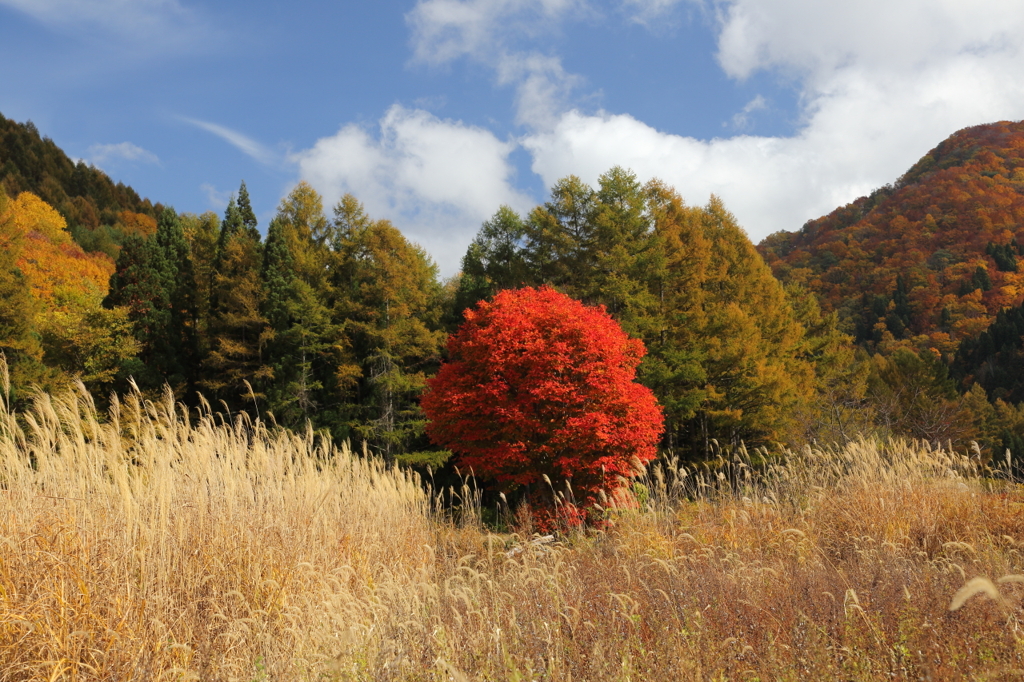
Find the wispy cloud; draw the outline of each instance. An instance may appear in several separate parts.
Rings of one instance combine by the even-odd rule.
[[[281,157],[265,145],[239,132],[222,125],[197,119],[185,117],[179,117],[182,121],[208,132],[222,139],[258,162],[267,165],[273,165],[281,161]]]
[[[89,160],[93,163],[99,165],[112,160],[118,160],[156,164],[160,163],[158,157],[153,153],[129,142],[123,142],[115,144],[94,144],[88,148]]]
[[[762,110],[767,109],[767,102],[762,95],[757,95],[743,107],[743,109],[732,117],[732,124],[735,129],[742,130],[747,130],[751,124],[751,113]]]
[[[213,185],[209,183],[202,183],[199,188],[206,198],[211,209],[218,210],[222,210],[229,202],[232,193],[228,191],[223,191],[219,190]]]
[[[581,78],[564,70],[560,58],[529,47],[524,44],[550,36],[566,17],[591,15],[593,11],[585,0],[420,0],[405,18],[412,31],[413,62],[438,66],[464,58],[489,66],[494,70],[498,84],[516,87],[517,123],[535,127],[549,127],[555,123],[555,116],[567,106],[571,92],[581,84]]]
[[[633,22],[653,29],[657,28],[657,24],[666,21],[678,5],[683,2],[695,5],[701,5],[703,0],[621,0],[621,8]]]
[[[209,44],[216,32],[211,23],[205,20],[201,13],[184,5],[178,0],[0,0],[0,4],[22,12],[51,29],[64,32],[77,38],[102,43],[106,47],[122,47],[130,49],[135,55],[174,52]]]

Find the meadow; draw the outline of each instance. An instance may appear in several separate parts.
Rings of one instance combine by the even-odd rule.
[[[1024,674],[1021,598],[1024,594],[1024,494],[968,453],[914,443],[854,441],[844,446],[726,456],[719,467],[691,468],[663,457],[637,478],[632,504],[607,510],[607,527],[537,538],[524,511],[503,513],[504,526],[483,524],[474,489],[428,491],[416,475],[306,432],[298,434],[209,409],[184,413],[169,396],[152,403],[130,393],[101,416],[84,389],[56,396],[42,395],[21,415],[0,405],[0,680],[601,680],[1010,679]]]

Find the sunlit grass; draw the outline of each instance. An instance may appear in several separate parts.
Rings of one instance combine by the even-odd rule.
[[[169,397],[153,405],[130,395],[101,421],[84,393],[40,397],[32,411],[19,416],[0,409],[0,679],[388,680],[1006,679],[1024,670],[1020,617],[1024,499],[1016,487],[981,477],[971,456],[901,443],[856,443],[839,450],[806,449],[759,464],[742,455],[714,470],[661,461],[642,482],[637,508],[610,511],[608,529],[566,534],[549,543],[488,531],[470,511],[457,524],[445,516],[413,476],[319,439],[206,413],[189,421]]]

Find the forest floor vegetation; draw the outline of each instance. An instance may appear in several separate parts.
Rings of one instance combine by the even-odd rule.
[[[981,470],[973,456],[920,444],[856,441],[840,448],[812,448],[750,458],[741,452],[718,467],[688,467],[663,457],[637,482],[634,508],[609,509],[607,528],[560,533],[553,541],[531,541],[526,510],[505,517],[514,532],[500,533],[480,522],[479,509],[466,503],[457,519],[411,474],[317,437],[205,412],[184,415],[170,396],[158,403],[127,395],[101,420],[84,390],[59,396],[39,395],[33,408],[19,415],[0,408],[0,680],[592,680],[1005,679],[1023,672],[1024,495],[1019,487]],[[474,500],[472,490],[453,490],[456,499]]]

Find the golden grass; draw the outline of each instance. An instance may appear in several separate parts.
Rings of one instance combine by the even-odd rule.
[[[207,413],[189,422],[168,397],[153,405],[131,395],[101,423],[84,392],[57,397],[40,396],[35,409],[19,417],[0,409],[0,680],[382,680],[1011,679],[1024,675],[1024,641],[1019,630],[1023,585],[1024,499],[1016,488],[979,479],[971,458],[939,449],[860,442],[839,450],[805,449],[756,472],[743,457],[703,474],[663,461],[647,476],[640,509],[615,512],[606,531],[569,534],[549,544],[486,531],[470,514],[459,524],[446,519],[412,476],[309,435],[297,435]]]

